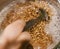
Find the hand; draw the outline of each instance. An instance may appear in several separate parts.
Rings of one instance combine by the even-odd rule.
[[[21,48],[22,43],[25,41],[30,41],[30,37],[31,38],[29,33],[27,32],[22,32],[24,27],[26,23],[22,20],[18,20],[16,21],[11,24],[7,26],[0,37],[0,49],[19,49],[20,46]]]

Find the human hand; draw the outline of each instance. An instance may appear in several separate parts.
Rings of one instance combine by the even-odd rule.
[[[22,43],[25,41],[30,41],[30,37],[31,38],[29,33],[27,32],[22,32],[24,27],[26,23],[22,20],[18,20],[16,21],[11,24],[7,26],[0,37],[0,49],[19,49],[20,46],[21,48]]]

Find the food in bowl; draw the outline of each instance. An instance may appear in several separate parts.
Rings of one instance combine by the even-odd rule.
[[[47,25],[48,27],[48,23],[49,25],[52,19],[52,17],[53,17],[57,14],[54,13],[54,9],[48,2],[44,1],[28,1],[30,2],[21,3],[17,2],[13,7],[12,5],[12,9],[6,14],[6,16],[2,22],[1,25],[2,27],[1,28],[3,31],[5,27],[15,21],[19,19],[23,19],[26,23],[26,25],[23,31],[28,31],[30,34],[32,38],[30,42],[30,44],[34,47],[32,48],[39,49],[37,48],[43,49],[47,49],[48,45],[49,47],[53,42],[54,44],[53,36],[49,33],[51,32],[47,33],[47,31],[45,30],[46,28]],[[18,27],[18,26],[17,25],[17,27]]]

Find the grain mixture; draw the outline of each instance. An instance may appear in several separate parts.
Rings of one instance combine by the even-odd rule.
[[[52,37],[50,35],[46,34],[46,32],[44,30],[45,25],[48,23],[49,23],[49,21],[52,15],[53,15],[52,12],[52,11],[48,3],[44,1],[33,1],[35,2],[31,1],[29,2],[21,4],[23,3],[16,3],[16,5],[12,7],[12,10],[7,14],[5,19],[4,20],[1,25],[2,26],[1,29],[3,29],[8,25],[13,22],[19,19],[21,19],[26,20],[24,21],[28,24],[26,24],[26,28],[24,28],[24,31],[27,31],[31,33],[29,34],[33,37],[32,38],[30,43],[34,46],[32,47],[39,46],[40,46],[41,49],[47,49],[47,46],[51,44],[53,41],[52,42]],[[29,25],[30,24],[32,25]]]

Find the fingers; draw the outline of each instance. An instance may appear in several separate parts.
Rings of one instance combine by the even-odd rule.
[[[7,42],[5,38],[4,40],[1,36],[0,39],[0,49],[4,49],[6,44],[7,44]]]
[[[31,37],[29,33],[30,32],[24,32],[16,39],[18,40],[16,41],[21,43],[25,41],[30,41]]]
[[[7,26],[2,35],[2,37],[3,37],[9,40],[10,41],[11,41],[17,38],[18,35],[21,34],[22,31],[25,25],[25,22],[22,20],[18,20],[16,21],[11,24]]]
[[[22,34],[22,31],[26,23],[22,20],[18,20],[16,21],[11,24],[7,26],[3,33],[1,37],[3,39],[0,41],[2,45],[3,45],[1,48],[2,49],[4,48],[8,41],[9,42],[11,43],[11,42],[16,40],[17,43],[18,41],[18,46],[16,47],[17,46],[12,47],[15,48],[13,47],[19,48],[20,45],[21,47],[22,42],[26,41],[30,41],[31,37],[29,33],[27,32],[23,32]],[[3,42],[1,42],[1,41],[2,41]],[[4,43],[5,44],[3,44],[3,43]]]
[[[19,49],[20,45],[21,44],[16,43],[18,44],[14,44],[7,47],[7,49]]]
[[[30,32],[22,32],[21,36],[20,34],[19,36],[16,40],[15,44],[13,44],[7,49],[17,49],[21,48],[22,45],[24,41],[28,41],[29,42],[31,38],[30,34],[28,33]]]
[[[30,36],[29,32],[23,32],[16,40],[16,42],[19,42],[17,43],[21,45],[17,48],[21,48],[20,49],[26,46],[27,46],[27,45],[30,41],[31,40],[31,36]],[[23,45],[24,45],[24,46],[23,47]]]

